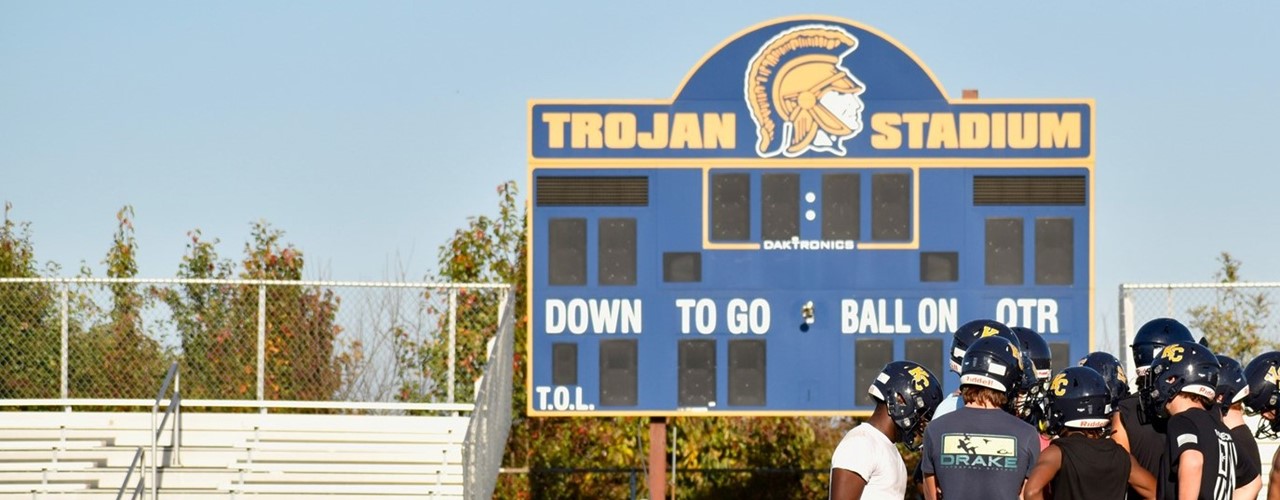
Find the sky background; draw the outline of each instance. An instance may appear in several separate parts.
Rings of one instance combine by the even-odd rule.
[[[307,278],[345,280],[423,279],[432,273],[439,247],[470,216],[495,213],[499,183],[526,179],[527,101],[534,98],[667,98],[695,64],[719,42],[752,25],[784,15],[817,14],[847,18],[880,31],[914,52],[955,99],[963,89],[978,89],[984,98],[1096,98],[1096,306],[1099,335],[1114,336],[1119,283],[1210,281],[1222,250],[1237,256],[1249,281],[1280,281],[1280,205],[1275,150],[1280,108],[1280,39],[1275,35],[1280,2],[859,2],[847,1],[596,2],[0,2],[0,200],[12,202],[11,219],[30,222],[38,260],[56,262],[71,276],[85,263],[100,277],[120,207],[134,206],[140,277],[173,277],[193,228],[220,240],[219,254],[238,261],[254,220],[267,220],[307,256]]]

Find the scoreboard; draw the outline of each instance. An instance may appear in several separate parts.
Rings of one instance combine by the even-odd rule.
[[[844,19],[810,16],[778,19],[748,28],[710,51],[667,100],[534,100],[529,103],[529,415],[864,415],[874,408],[865,390],[886,362],[905,358],[923,364],[953,390],[959,381],[948,369],[951,333],[967,320],[989,318],[1038,331],[1051,345],[1055,371],[1092,350],[1094,103],[1088,99],[951,99],[927,67],[900,43],[869,27]]]

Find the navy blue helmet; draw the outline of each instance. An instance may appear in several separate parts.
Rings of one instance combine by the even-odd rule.
[[[1216,355],[1206,347],[1194,341],[1182,341],[1165,346],[1149,367],[1140,400],[1148,414],[1166,418],[1168,414],[1165,405],[1176,395],[1183,392],[1200,395],[1211,401],[1215,401],[1220,369]]]
[[[1243,367],[1233,358],[1223,355],[1216,355],[1220,368],[1218,384],[1216,388],[1218,401],[1221,405],[1222,414],[1226,414],[1230,406],[1243,400],[1249,394],[1249,384],[1244,375]]]
[[[975,385],[992,389],[1004,394],[1007,399],[1006,410],[1012,412],[1018,390],[1022,387],[1025,370],[1023,357],[1020,348],[1013,342],[1001,336],[992,336],[979,339],[968,348],[961,362],[960,377],[960,385]]]
[[[1146,374],[1147,370],[1164,347],[1177,342],[1196,342],[1188,328],[1178,321],[1170,318],[1156,318],[1145,323],[1136,333],[1131,348],[1138,377]]]
[[[1057,374],[1051,381],[1048,396],[1048,432],[1055,435],[1060,434],[1067,428],[1090,429],[1105,429],[1109,427],[1111,414],[1113,409],[1111,392],[1103,376],[1091,368],[1081,366],[1068,368]]]
[[[905,444],[908,449],[915,450],[919,447],[918,439],[922,434],[926,423],[931,419],[935,409],[943,399],[941,384],[925,367],[910,361],[895,361],[886,365],[869,388],[868,392],[877,402],[885,404],[890,418],[899,429],[899,441]]]
[[[953,335],[953,347],[950,367],[952,372],[959,374],[961,370],[961,363],[964,355],[969,347],[979,339],[991,336],[999,336],[1005,338],[1015,345],[1019,345],[1019,340],[1010,328],[999,322],[987,319],[978,319],[966,323],[960,326]]]
[[[1052,374],[1052,368],[1051,363],[1052,353],[1049,345],[1040,334],[1026,327],[1010,327],[1017,337],[1022,350],[1028,354],[1034,364],[1035,376],[1037,380],[1047,381]]]
[[[1245,406],[1251,413],[1260,415],[1269,412],[1280,413],[1280,390],[1277,386],[1280,382],[1280,352],[1272,351],[1260,355],[1249,362],[1244,369],[1244,374],[1249,386],[1249,392],[1244,399]],[[1267,439],[1275,439],[1280,433],[1276,426],[1275,420],[1263,417],[1260,421],[1255,435],[1260,438]]]
[[[1096,351],[1081,359],[1078,365],[1090,368],[1099,373],[1106,382],[1111,399],[1114,410],[1119,401],[1129,394],[1128,382],[1120,361],[1108,352]]]

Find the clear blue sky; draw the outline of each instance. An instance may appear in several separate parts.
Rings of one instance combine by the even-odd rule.
[[[953,97],[969,87],[990,98],[1095,98],[1097,102],[1097,292],[1100,333],[1115,332],[1116,289],[1120,282],[1209,281],[1220,250],[1242,259],[1247,280],[1280,280],[1280,175],[1274,149],[1280,109],[1280,41],[1274,33],[1280,2],[1127,2],[686,2],[627,2],[8,2],[0,2],[0,198],[14,203],[12,218],[31,222],[38,259],[60,263],[68,276],[84,261],[100,276],[118,208],[135,206],[141,277],[169,277],[175,273],[191,228],[221,239],[220,254],[238,260],[252,221],[267,219],[308,256],[309,278],[376,280],[398,277],[397,266],[413,281],[430,273],[439,246],[470,216],[495,211],[497,184],[526,177],[526,101],[532,98],[666,98],[707,51],[744,28],[775,17],[807,13],[844,17],[878,29],[915,52]]]

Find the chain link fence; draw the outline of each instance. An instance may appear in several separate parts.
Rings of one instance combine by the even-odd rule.
[[[0,399],[132,399],[153,397],[170,361],[180,362],[184,399],[364,402],[475,403],[478,380],[489,358],[488,343],[498,333],[500,305],[509,292],[507,285],[465,284],[195,280],[0,278]]]
[[[1273,314],[1280,297],[1280,282],[1231,282],[1216,283],[1121,284],[1119,293],[1120,331],[1116,353],[1122,360],[1133,381],[1134,366],[1130,346],[1138,329],[1149,320],[1161,317],[1173,318],[1187,325],[1198,339],[1203,337],[1213,352],[1230,356],[1245,364],[1259,353],[1280,348],[1280,316]]]

